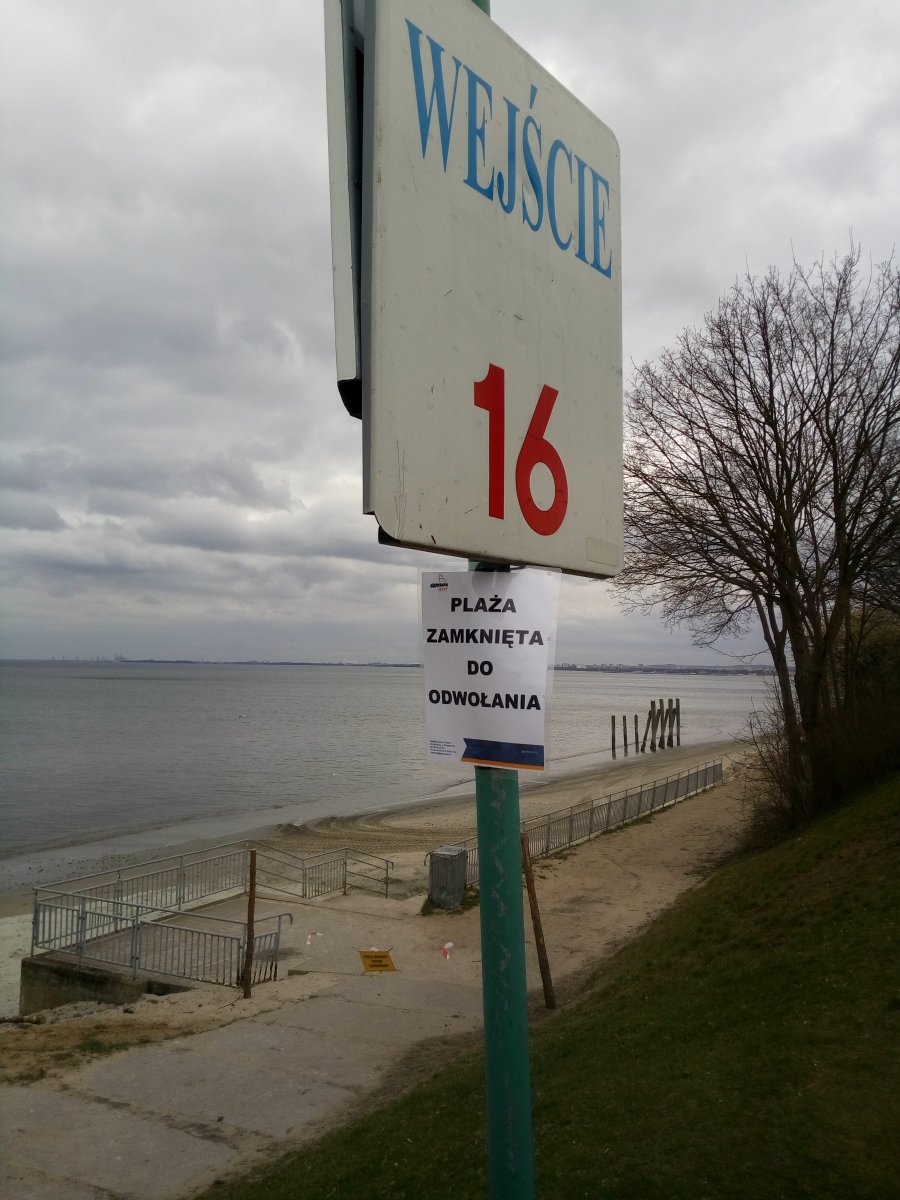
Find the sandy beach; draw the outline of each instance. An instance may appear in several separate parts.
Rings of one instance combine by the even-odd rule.
[[[472,798],[376,814],[266,830],[266,839],[300,852],[347,844],[390,858],[395,864],[390,898],[357,889],[287,906],[283,899],[260,899],[257,916],[290,910],[293,921],[283,927],[278,980],[256,986],[248,1000],[237,989],[209,986],[120,1006],[83,1003],[36,1014],[36,1023],[0,1022],[0,1191],[32,1200],[53,1200],[62,1195],[80,1200],[180,1200],[217,1179],[253,1168],[411,1086],[481,1040],[481,927],[477,908],[424,915],[428,851],[474,831]],[[643,780],[660,779],[721,755],[726,782],[654,815],[535,864],[536,887],[558,1006],[564,1009],[602,974],[604,959],[686,891],[701,884],[738,845],[744,823],[741,745],[720,743],[629,759],[522,793],[523,816],[539,815],[606,796]],[[6,900],[19,913],[0,920],[0,985],[7,1013],[16,1011],[19,958],[28,948],[30,918],[19,895]],[[526,904],[526,962],[529,998],[536,1018],[554,1019],[543,1007],[540,973]],[[397,971],[386,975],[363,974],[359,950],[391,950]],[[246,900],[215,906],[215,914],[242,919]],[[115,1113],[117,1154],[108,1154],[110,1113]]]
[[[583,968],[668,903],[731,846],[741,823],[739,789],[733,780],[744,750],[737,742],[713,742],[651,754],[624,756],[601,767],[521,790],[521,817],[526,819],[590,801],[649,780],[662,778],[718,756],[724,758],[727,785],[678,806],[679,814],[665,815],[665,825],[679,827],[679,849],[673,849],[668,836],[659,836],[657,822],[628,829],[577,849],[563,861],[555,858],[537,866],[547,918],[552,925],[554,908],[574,912],[565,894],[583,899],[585,909],[595,901],[600,906],[587,923],[580,920],[561,933],[556,950],[556,972],[562,976]],[[256,838],[302,855],[345,845],[387,858],[393,863],[391,899],[382,903],[395,916],[417,915],[427,888],[426,852],[475,835],[474,794],[395,810],[319,821],[307,826],[281,825],[255,831]],[[30,950],[32,891],[19,890],[0,894],[0,1017],[18,1012],[19,962]],[[326,897],[314,903],[320,912],[346,898]],[[471,939],[477,941],[477,912],[462,921],[476,930]],[[191,1008],[189,999],[173,1000],[171,1008]],[[320,947],[318,968],[329,969]]]

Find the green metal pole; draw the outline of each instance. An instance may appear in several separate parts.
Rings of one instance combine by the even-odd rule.
[[[476,767],[476,797],[480,896],[488,1158],[492,1200],[532,1200],[534,1193],[527,999],[525,960],[518,773],[498,768]]]
[[[487,1134],[491,1200],[534,1200],[534,1184],[522,878],[518,772],[499,768],[475,767],[476,789],[486,1080]],[[491,0],[472,0],[489,17]],[[496,563],[471,563],[473,569],[496,570]]]

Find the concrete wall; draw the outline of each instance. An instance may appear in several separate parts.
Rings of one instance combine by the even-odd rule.
[[[125,975],[101,968],[41,955],[23,959],[21,965],[19,1014],[23,1016],[39,1011],[81,1001],[90,1000],[113,1004],[126,1004],[134,1001],[145,993],[160,995],[189,990],[190,985],[173,983],[147,977]]]

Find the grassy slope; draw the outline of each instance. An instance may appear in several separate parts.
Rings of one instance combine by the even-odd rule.
[[[600,986],[581,1003],[542,1022],[532,1038],[535,1157],[540,1200],[579,1198],[629,1200],[804,1200],[895,1200],[900,1194],[900,1155],[897,1122],[900,1087],[900,779],[873,791],[789,843],[730,866],[684,898],[604,967]],[[277,1200],[282,1197],[414,1200],[488,1196],[483,1127],[482,1060],[476,1057],[455,1063],[422,1088],[247,1180],[211,1189],[216,1200]]]

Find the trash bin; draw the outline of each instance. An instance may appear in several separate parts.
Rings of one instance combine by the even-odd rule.
[[[460,907],[463,902],[466,886],[468,862],[468,852],[465,848],[457,846],[443,846],[431,852],[429,862],[429,900],[438,907],[448,909]]]

